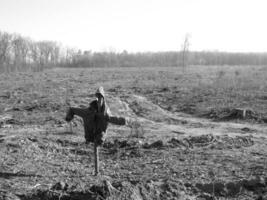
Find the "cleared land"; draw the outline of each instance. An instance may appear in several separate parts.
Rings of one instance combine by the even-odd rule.
[[[235,67],[199,66],[189,68],[184,72],[179,68],[139,68],[53,69],[40,73],[26,73],[0,74],[0,199],[80,199],[267,199],[267,193],[267,67],[257,67],[245,66]],[[101,164],[99,177],[93,176],[93,147],[84,143],[82,121],[76,117],[73,123],[73,133],[69,133],[69,126],[64,120],[68,102],[73,106],[86,106],[94,97],[94,92],[99,85],[103,85],[107,93],[107,100],[112,112],[116,114],[133,118],[141,122],[142,127],[128,127],[110,126],[107,141],[101,149],[100,156]]]

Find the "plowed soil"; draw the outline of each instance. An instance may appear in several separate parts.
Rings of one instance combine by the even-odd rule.
[[[252,68],[226,68],[226,78],[215,75],[222,69],[202,67],[202,70],[193,68],[183,74],[174,68],[160,68],[92,69],[53,69],[38,73],[23,73],[1,74],[0,107],[0,199],[44,199],[48,200],[57,199],[72,200],[77,199],[131,199],[135,200],[156,199],[267,199],[267,127],[265,122],[267,101],[263,98],[267,91],[266,79],[267,71],[264,67]],[[131,118],[134,122],[131,127],[110,125],[107,138],[100,150],[100,176],[94,176],[93,146],[84,142],[82,121],[77,117],[69,124],[63,120],[68,106],[86,107],[94,97],[94,92],[100,84],[105,87],[107,102],[113,114]],[[253,110],[253,117],[238,117],[228,120],[221,120],[220,115],[227,115],[226,108],[230,110],[236,108]],[[248,75],[251,71],[258,73],[257,82],[251,72],[249,88],[247,87]],[[239,70],[238,77],[232,77],[236,70]],[[212,118],[207,113],[214,113]]]

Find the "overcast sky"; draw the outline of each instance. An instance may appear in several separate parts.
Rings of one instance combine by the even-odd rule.
[[[0,30],[12,33],[16,32],[36,40],[49,40],[58,41],[67,46],[79,48],[83,50],[91,50],[95,51],[110,50],[121,51],[125,49],[131,52],[142,51],[165,51],[180,50],[181,44],[185,35],[190,34],[190,50],[212,50],[238,52],[267,52],[267,30],[266,26],[267,16],[267,1],[263,0],[0,0]]]

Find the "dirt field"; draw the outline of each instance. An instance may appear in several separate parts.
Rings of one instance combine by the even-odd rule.
[[[178,68],[130,68],[98,69],[53,69],[40,73],[0,74],[0,199],[59,199],[63,200],[86,199],[131,199],[135,200],[152,199],[267,199],[267,67],[253,67],[245,66],[235,67],[200,66],[188,68],[185,72]],[[141,127],[109,126],[107,139],[100,151],[100,176],[94,177],[93,147],[84,143],[82,121],[76,117],[72,123],[73,132],[70,132],[70,126],[64,120],[68,101],[71,106],[84,107],[94,98],[94,91],[102,84],[107,94],[107,101],[113,114],[129,117],[141,123]]]

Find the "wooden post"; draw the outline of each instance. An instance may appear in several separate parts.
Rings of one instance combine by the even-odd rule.
[[[95,164],[95,176],[97,176],[99,172],[99,158],[98,149],[99,151],[97,144],[96,140],[95,139],[94,146],[94,150]]]
[[[71,120],[69,123],[70,129],[70,133],[74,134],[73,133],[73,130]]]

